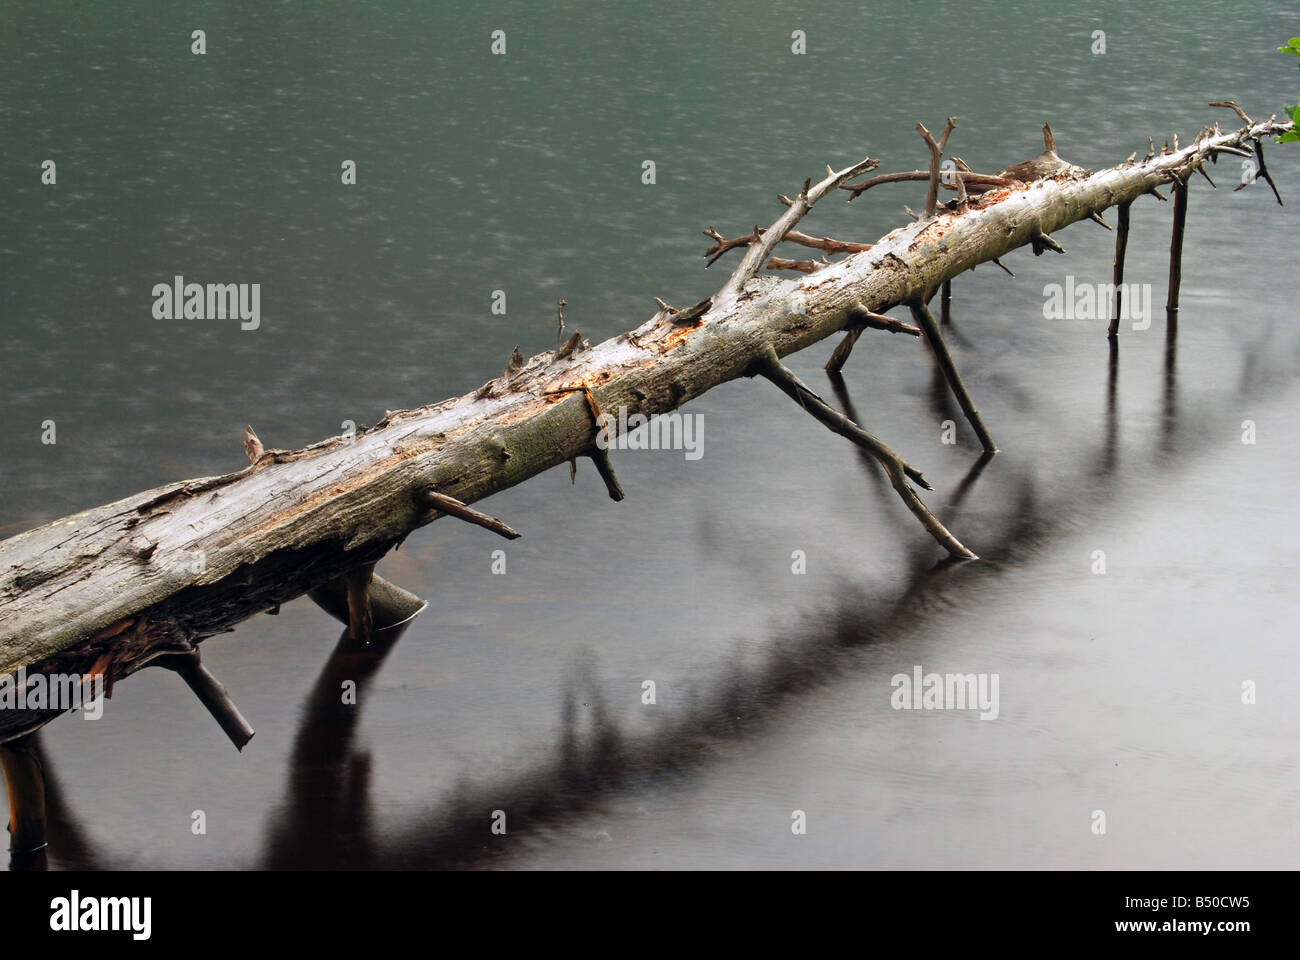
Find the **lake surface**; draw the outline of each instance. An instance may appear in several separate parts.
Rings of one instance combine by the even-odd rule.
[[[412,535],[379,572],[431,601],[409,628],[366,652],[336,651],[341,627],[304,598],[203,644],[204,659],[259,732],[239,755],[175,675],[150,669],[120,684],[102,720],[61,717],[40,734],[51,779],[51,868],[437,867],[548,868],[1293,868],[1300,863],[1300,665],[1294,598],[1300,556],[1295,215],[1226,159],[1191,191],[1179,333],[1171,343],[1163,317],[1171,204],[1135,203],[1126,280],[1151,285],[1152,326],[1124,332],[1113,368],[1102,321],[1043,319],[1047,285],[1109,281],[1114,235],[1084,221],[1058,234],[1066,256],[1019,251],[954,283],[953,353],[1002,452],[987,464],[918,340],[868,330],[836,386],[821,370],[833,340],[789,359],[798,375],[926,471],[936,514],[984,560],[950,566],[870,464],[762,381],[727,383],[687,406],[705,425],[701,459],[673,451],[618,451],[625,502],[611,503],[590,464],[548,472],[484,505],[525,534],[509,545],[469,525],[441,521]],[[960,117],[950,150],[988,172],[1037,154],[1047,120],[1066,159],[1092,169],[1231,115],[1203,104],[1228,97],[1264,117],[1295,100],[1295,62],[1273,50],[1296,32],[1293,7],[1267,2],[1238,17],[1207,1],[1127,5],[739,3],[654,5],[239,3],[181,11],[83,3],[6,8],[0,38],[0,130],[5,216],[0,222],[0,537],[169,481],[237,470],[246,422],[272,447],[296,447],[403,408],[466,392],[501,371],[515,343],[526,356],[553,346],[555,301],[593,343],[647,320],[655,297],[688,305],[717,289],[731,260],[704,271],[705,226],[735,236],[780,214],[774,195],[869,154],[887,171],[922,167],[927,156],[913,125]],[[261,283],[261,323],[155,320],[151,288],[179,274],[198,282]],[[871,242],[924,206],[924,186],[901,184],[816,208],[805,231]],[[999,714],[892,709],[892,676],[924,671],[999,675]],[[1268,163],[1288,202],[1300,204],[1300,147],[1269,147]],[[337,703],[339,677],[364,678],[357,707]],[[39,183],[47,158],[57,161],[57,185]],[[356,185],[339,182],[343,161],[356,161]],[[807,54],[791,53],[793,30],[806,31]],[[508,833],[491,834],[493,810],[505,811]],[[58,443],[41,444],[42,421],[53,419]],[[206,55],[189,52],[197,28],[206,31]]]

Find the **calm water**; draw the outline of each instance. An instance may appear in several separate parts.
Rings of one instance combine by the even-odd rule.
[[[1295,430],[1300,344],[1293,301],[1297,221],[1261,186],[1233,194],[1238,169],[1226,160],[1191,196],[1179,335],[1171,350],[1162,321],[1170,205],[1136,203],[1127,279],[1152,285],[1153,327],[1125,334],[1113,385],[1102,323],[1042,319],[1045,284],[1109,280],[1113,235],[1085,222],[1061,233],[1067,257],[1019,252],[956,283],[954,352],[1003,453],[981,468],[971,433],[941,445],[940,421],[957,417],[918,341],[872,331],[861,339],[837,397],[935,482],[928,503],[985,561],[952,568],[858,453],[760,382],[729,383],[690,405],[705,421],[705,456],[627,450],[618,459],[627,501],[610,503],[592,469],[557,470],[492,498],[488,508],[526,533],[507,549],[507,575],[489,576],[494,537],[447,521],[414,534],[380,571],[432,602],[397,642],[332,657],[341,628],[305,599],[203,644],[205,658],[259,732],[240,756],[173,674],[149,670],[121,684],[102,721],[63,717],[41,735],[54,780],[50,866],[935,867],[1293,867],[1300,863],[1300,710],[1294,584],[1300,553]],[[704,227],[739,233],[780,213],[773,195],[868,153],[890,171],[924,163],[914,124],[959,116],[952,151],[986,171],[1037,154],[1048,119],[1067,160],[1097,168],[1215,118],[1205,100],[1232,97],[1263,116],[1295,99],[1295,63],[1272,49],[1297,32],[1293,8],[1274,2],[1230,18],[1209,1],[1118,5],[827,3],[597,5],[260,3],[240,0],[184,12],[92,4],[0,5],[2,391],[0,536],[164,482],[238,468],[245,422],[270,446],[298,446],[396,409],[467,391],[499,371],[516,342],[527,355],[553,346],[554,300],[593,342],[647,319],[654,296],[690,304],[722,282],[703,270]],[[200,282],[260,282],[262,325],[153,319],[151,287],[178,274]],[[890,677],[924,670],[1000,675],[1000,715],[892,710]],[[900,185],[815,211],[809,231],[871,241],[923,203],[923,189]],[[1272,147],[1268,161],[1285,194],[1300,204],[1300,149]],[[825,343],[790,361],[828,399]],[[339,677],[366,677],[358,709],[336,704]],[[488,833],[494,809],[507,811],[508,836]],[[507,31],[507,55],[489,55],[492,30]],[[57,160],[57,186],[38,183],[45,158]],[[207,55],[189,53],[194,28],[206,30]],[[39,443],[44,419],[57,421],[58,444]],[[794,29],[807,31],[808,54],[790,54]],[[792,836],[791,811],[807,813],[808,834]],[[346,159],[357,161],[357,185],[339,184]],[[507,314],[490,312],[493,290],[507,291]],[[1090,53],[1094,29],[1107,32],[1106,55]],[[807,574],[791,574],[792,551],[806,551]],[[642,681],[656,681],[657,704],[641,704]],[[191,812],[202,809],[208,834],[191,835]],[[1106,811],[1107,835],[1092,834],[1093,810]],[[657,184],[640,183],[645,159],[657,163]]]

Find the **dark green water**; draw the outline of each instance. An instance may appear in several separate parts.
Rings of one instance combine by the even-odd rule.
[[[148,670],[121,685],[101,721],[61,718],[41,735],[57,783],[51,866],[940,867],[1295,867],[1300,680],[1295,642],[1297,315],[1283,300],[1296,275],[1297,221],[1260,185],[1235,194],[1236,165],[1219,163],[1219,191],[1193,183],[1178,341],[1170,350],[1163,324],[1170,205],[1136,203],[1127,279],[1152,285],[1153,326],[1125,333],[1113,392],[1103,323],[1042,319],[1047,284],[1109,280],[1113,235],[1085,222],[1061,233],[1066,257],[1019,252],[956,283],[954,353],[1003,452],[980,473],[972,435],[941,445],[940,422],[957,417],[916,340],[869,331],[845,371],[856,413],[936,483],[928,502],[986,561],[933,572],[939,552],[857,454],[760,382],[729,383],[690,405],[706,424],[704,456],[626,450],[618,462],[628,500],[611,504],[592,470],[555,471],[493,498],[487,508],[526,533],[507,550],[507,575],[489,575],[494,537],[444,522],[414,534],[381,572],[432,602],[381,662],[328,661],[339,627],[305,600],[203,644],[206,660],[259,731],[239,756],[172,674]],[[296,447],[397,409],[468,391],[500,371],[515,343],[528,355],[554,345],[554,302],[594,342],[646,320],[655,296],[684,305],[713,292],[725,274],[703,271],[704,227],[739,234],[778,215],[775,194],[869,154],[893,171],[925,162],[913,125],[960,117],[951,150],[984,171],[1035,155],[1047,120],[1067,160],[1095,169],[1229,114],[1203,105],[1227,97],[1264,116],[1295,99],[1295,63],[1273,49],[1298,31],[1294,7],[1274,2],[1231,16],[1218,4],[869,3],[446,4],[240,3],[0,5],[0,536],[167,481],[237,469],[245,422],[270,446]],[[890,676],[924,669],[1000,674],[1000,716],[892,710]],[[179,274],[200,282],[261,283],[261,323],[154,320],[152,286]],[[923,189],[904,185],[817,207],[805,230],[870,242],[923,206]],[[1268,161],[1285,195],[1300,204],[1300,149],[1272,147]],[[330,684],[372,668],[359,708],[339,709]],[[829,341],[790,362],[818,391]],[[493,809],[510,818],[506,838],[489,834]],[[40,184],[42,160],[57,161],[57,185]],[[791,811],[806,811],[808,835],[791,835]],[[489,53],[494,29],[506,30],[507,54]],[[807,54],[791,54],[791,31],[807,32]],[[807,553],[807,575],[791,575],[792,551]],[[342,161],[356,161],[357,184],[340,184]],[[57,422],[57,445],[39,442],[44,420]],[[642,681],[656,681],[657,705],[641,704]],[[1092,811],[1106,810],[1108,833],[1092,834]],[[189,52],[196,28],[206,30],[207,54]],[[1257,423],[1258,443],[1240,443],[1245,419]]]

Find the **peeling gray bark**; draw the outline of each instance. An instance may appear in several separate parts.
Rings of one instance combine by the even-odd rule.
[[[789,355],[855,324],[854,316],[926,299],[946,280],[1117,204],[1129,204],[1158,185],[1186,178],[1217,151],[1289,129],[1290,124],[1268,121],[1225,134],[1209,130],[1185,149],[1100,171],[987,191],[889,234],[870,248],[791,280],[757,275],[778,241],[818,199],[875,163],[869,160],[806,186],[781,219],[750,245],[741,264],[715,297],[684,313],[661,309],[637,328],[592,347],[572,343],[537,356],[471,394],[391,415],[352,438],[335,437],[296,451],[267,450],[238,474],[175,483],[65,518],[0,542],[0,675],[21,668],[86,672],[96,663],[114,681],[162,654],[191,650],[198,641],[379,559],[414,530],[445,515],[429,505],[428,490],[471,504],[578,456],[593,456],[596,410],[654,415],[672,411],[714,386],[758,371],[766,357]],[[0,710],[0,742],[49,719]]]

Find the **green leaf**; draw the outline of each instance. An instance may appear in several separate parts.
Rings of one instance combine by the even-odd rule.
[[[1284,107],[1285,112],[1291,117],[1293,128],[1274,138],[1274,142],[1279,143],[1295,142],[1300,141],[1300,104]],[[1293,37],[1288,41],[1286,46],[1277,48],[1279,52],[1288,53],[1300,57],[1300,37]]]
[[[1275,143],[1283,143],[1300,141],[1300,104],[1286,108],[1292,119],[1294,126],[1292,130],[1286,132],[1279,136],[1275,137]]]

